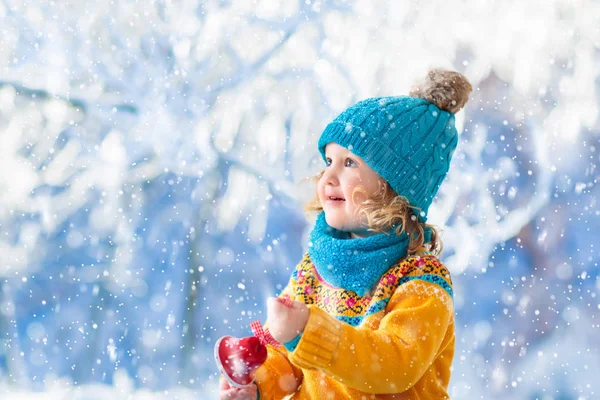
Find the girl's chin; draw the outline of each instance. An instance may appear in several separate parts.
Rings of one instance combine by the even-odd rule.
[[[362,228],[355,226],[348,225],[348,220],[342,216],[338,216],[333,213],[329,213],[325,212],[325,219],[328,225],[335,229],[343,232],[354,233],[361,235],[367,232]]]
[[[325,212],[325,219],[328,225],[335,229],[343,231],[344,230],[344,225],[340,218],[336,216],[334,216],[330,213]]]

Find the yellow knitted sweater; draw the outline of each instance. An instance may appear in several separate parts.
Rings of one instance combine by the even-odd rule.
[[[392,399],[449,399],[447,392],[455,344],[452,282],[448,271],[434,255],[426,253],[403,259],[384,274],[370,294],[362,297],[351,291],[331,286],[321,278],[307,253],[295,269],[288,284],[282,293],[308,305],[310,312],[308,321],[296,348],[290,353],[282,346],[276,347],[268,346],[268,359],[257,371],[255,377],[261,400],[280,400],[286,398],[295,400]]]

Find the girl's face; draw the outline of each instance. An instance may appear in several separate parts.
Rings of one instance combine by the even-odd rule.
[[[325,214],[326,221],[332,227],[342,231],[350,232],[352,237],[363,237],[375,234],[367,231],[366,218],[359,216],[357,212],[361,203],[367,198],[360,192],[355,195],[353,200],[352,195],[355,188],[360,185],[370,196],[379,189],[379,184],[384,180],[360,158],[347,149],[335,143],[328,143],[325,150],[327,165],[322,176],[318,181],[317,193]]]

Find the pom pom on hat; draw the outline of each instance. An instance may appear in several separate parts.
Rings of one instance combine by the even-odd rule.
[[[464,107],[472,90],[472,86],[464,76],[457,72],[440,69],[430,69],[424,80],[414,85],[409,94],[412,97],[422,98],[435,105],[442,110],[450,112],[454,114]]]

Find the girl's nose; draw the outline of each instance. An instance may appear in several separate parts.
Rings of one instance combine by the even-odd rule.
[[[322,178],[321,176],[322,184],[335,186],[339,184],[339,181],[335,172],[333,168],[329,168],[324,171]]]

